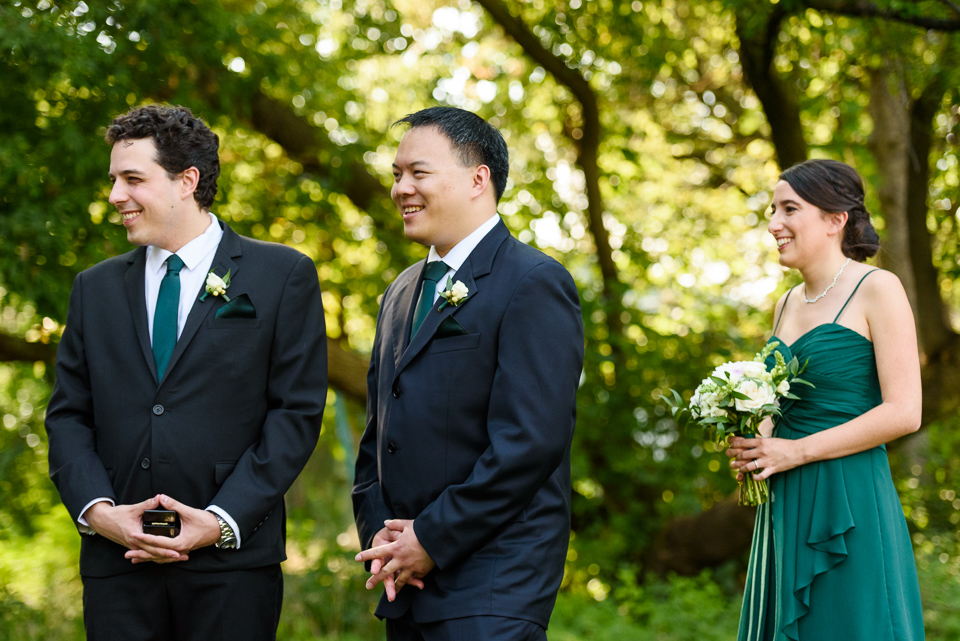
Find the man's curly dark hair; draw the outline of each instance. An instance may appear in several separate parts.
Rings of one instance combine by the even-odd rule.
[[[108,143],[113,145],[120,141],[152,138],[157,148],[157,161],[172,178],[191,167],[196,167],[199,172],[199,181],[193,196],[202,210],[210,210],[217,192],[217,182],[220,171],[218,152],[219,139],[202,120],[196,118],[188,108],[180,106],[173,107],[153,104],[133,109],[115,118],[107,130],[105,138]]]

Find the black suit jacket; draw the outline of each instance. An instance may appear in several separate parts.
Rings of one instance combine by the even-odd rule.
[[[195,301],[162,380],[158,383],[148,330],[144,289],[145,247],[103,262],[77,275],[72,289],[66,327],[58,349],[55,384],[46,417],[49,445],[50,473],[71,516],[77,520],[85,504],[98,497],[110,497],[120,504],[136,504],[161,492],[200,510],[213,503],[228,512],[240,528],[241,548],[221,551],[211,546],[191,553],[183,568],[203,571],[245,569],[283,561],[285,521],[283,496],[312,453],[319,435],[326,394],[326,350],[324,318],[315,265],[305,256],[288,247],[243,238],[226,226],[212,265],[218,275],[231,275],[230,298],[246,293],[255,310],[240,318],[216,318],[217,311],[226,304],[220,296]],[[84,576],[108,576],[141,568],[123,557],[124,548],[100,536],[83,536],[79,569]]]
[[[575,421],[575,398],[583,361],[583,329],[577,289],[568,272],[556,261],[514,239],[501,221],[477,246],[453,278],[468,286],[468,298],[455,307],[438,302],[408,345],[410,322],[422,279],[423,261],[404,271],[388,289],[382,301],[368,377],[368,415],[357,461],[354,508],[362,544],[367,548],[386,518],[415,519],[414,529],[421,544],[438,566],[426,577],[424,591],[405,586],[393,604],[382,598],[376,614],[394,619],[410,608],[416,621],[427,622],[484,614],[526,619],[546,627],[561,582],[569,537],[570,509],[570,447]]]

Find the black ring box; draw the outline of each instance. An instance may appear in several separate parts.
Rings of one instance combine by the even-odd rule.
[[[142,529],[143,533],[158,536],[162,536],[171,538],[175,537],[180,533],[181,527],[181,523],[179,515],[174,510],[145,510],[142,517]]]

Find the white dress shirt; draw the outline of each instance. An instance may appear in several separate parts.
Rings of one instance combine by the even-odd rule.
[[[223,232],[215,216],[209,213],[212,222],[203,233],[176,251],[177,256],[183,260],[184,266],[180,273],[180,296],[177,334],[178,340],[187,318],[211,268],[216,251],[221,239]],[[152,346],[154,316],[161,282],[166,273],[166,260],[174,252],[148,245],[146,252],[145,279],[145,299],[149,332]]]
[[[454,275],[481,241],[496,225],[500,220],[499,214],[495,214],[452,248],[445,256],[441,258],[434,245],[430,248],[427,259],[428,263],[442,260],[449,268],[447,272],[438,282],[434,296],[434,304],[439,297],[439,293],[447,289],[447,279]]]
[[[210,223],[204,232],[179,249],[176,253],[184,262],[184,266],[180,273],[180,299],[179,303],[177,337],[179,338],[191,310],[200,293],[212,264],[223,233],[217,218],[209,211]],[[145,299],[149,332],[151,343],[153,339],[153,323],[160,284],[166,273],[166,260],[173,252],[153,246],[148,246],[146,250],[145,279]],[[228,513],[215,505],[210,505],[206,509],[219,515],[229,524],[237,538],[237,550],[240,546],[240,531],[236,523]],[[78,520],[81,532],[93,533],[83,515],[93,504],[105,501],[115,505],[114,501],[105,497],[100,497],[87,504],[82,511]]]

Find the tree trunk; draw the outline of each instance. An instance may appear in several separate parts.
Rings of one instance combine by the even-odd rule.
[[[646,561],[647,569],[661,575],[670,572],[691,576],[699,574],[704,568],[714,567],[748,552],[752,538],[752,532],[757,508],[739,506],[736,493],[698,515],[675,518],[661,530],[650,549]]]
[[[908,110],[908,99],[901,72],[890,59],[886,57],[881,68],[870,70],[870,96],[869,111],[874,123],[869,145],[877,164],[879,180],[877,191],[880,203],[880,211],[885,227],[883,247],[880,257],[882,266],[896,274],[901,280],[915,314],[917,314],[917,295],[910,253],[909,227],[907,213],[908,176],[910,141],[910,120]]]
[[[944,93],[950,89],[950,78],[953,67],[952,47],[945,55],[946,59],[938,73],[910,108],[911,155],[908,174],[907,210],[910,260],[914,276],[916,305],[915,313],[923,363],[924,395],[924,414],[923,423],[927,423],[955,410],[960,402],[960,339],[950,324],[946,307],[941,296],[937,270],[933,263],[931,235],[927,226],[930,167],[929,161],[934,129],[933,121],[940,108]]]
[[[771,137],[780,167],[784,169],[807,159],[807,147],[803,134],[798,102],[790,87],[779,75],[773,67],[774,55],[781,22],[785,14],[776,6],[768,15],[738,13],[736,23],[736,31],[739,42],[739,57],[748,82],[760,101],[771,129]]]

